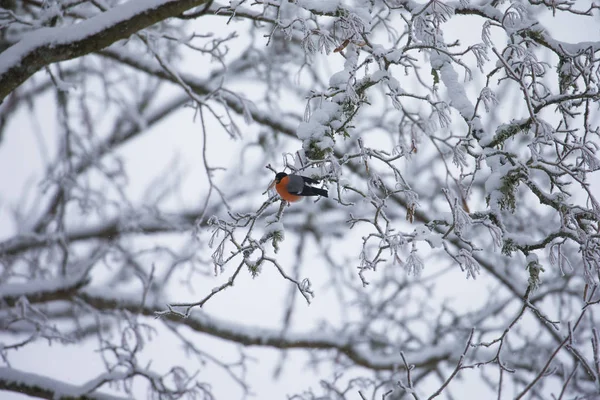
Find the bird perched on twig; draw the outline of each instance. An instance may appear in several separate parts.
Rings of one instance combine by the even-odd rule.
[[[306,196],[317,196],[328,197],[328,192],[323,189],[310,186],[318,183],[317,180],[304,176],[292,174],[289,175],[283,172],[277,173],[274,181],[270,184],[269,189],[275,186],[276,190],[282,199],[288,202],[295,202],[300,200]]]

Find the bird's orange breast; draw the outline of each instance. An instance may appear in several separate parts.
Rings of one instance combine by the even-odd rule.
[[[295,202],[301,199],[301,196],[299,196],[289,193],[287,189],[287,186],[289,182],[289,177],[285,176],[287,177],[282,178],[280,182],[276,183],[276,190],[282,199],[283,199],[289,202]]]

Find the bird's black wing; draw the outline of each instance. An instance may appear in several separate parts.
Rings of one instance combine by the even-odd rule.
[[[309,186],[309,183],[317,183],[319,182],[311,178],[306,177],[297,175],[288,175],[289,180],[286,188],[288,192],[295,195],[304,196],[319,196],[328,197],[328,194],[326,190]]]
[[[319,181],[309,177],[301,176],[305,183],[312,184],[318,184],[319,182]]]
[[[311,178],[306,177],[297,175],[288,175],[289,180],[286,188],[288,192],[295,195],[304,196],[319,196],[328,197],[328,193],[326,190],[309,186],[309,184],[315,184],[319,182]]]

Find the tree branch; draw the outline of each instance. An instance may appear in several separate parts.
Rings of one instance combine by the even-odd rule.
[[[43,67],[56,62],[72,59],[100,50],[139,31],[168,18],[180,15],[185,11],[204,4],[208,0],[148,0],[144,1],[130,1],[77,24],[75,30],[73,25],[53,28],[42,28],[25,35],[20,41],[0,54],[0,103],[18,86]]]
[[[78,295],[84,301],[100,311],[125,310],[151,317],[160,317],[188,327],[192,330],[247,346],[262,346],[280,349],[299,349],[334,350],[344,354],[357,365],[376,370],[396,370],[402,363],[400,356],[396,355],[385,356],[372,354],[370,350],[358,344],[351,336],[313,332],[282,335],[280,330],[252,328],[212,317],[203,312],[192,313],[188,318],[182,318],[173,313],[165,313],[163,308],[158,305],[159,301],[149,302],[141,306],[137,299],[125,296],[119,297],[115,292],[110,296],[104,295],[105,291],[93,289],[80,291]],[[420,352],[408,353],[412,364],[418,367],[433,367],[443,360],[452,361],[454,351],[453,347],[445,343],[441,343],[436,346],[432,346],[426,353]]]
[[[79,386],[73,385],[41,375],[20,371],[14,368],[0,367],[0,390],[10,391],[46,399],[61,399],[100,400],[121,400],[128,399],[128,397],[119,397],[93,391],[89,393],[85,393],[85,388]]]

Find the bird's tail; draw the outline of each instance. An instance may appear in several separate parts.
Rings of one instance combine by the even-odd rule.
[[[312,190],[315,195],[318,195],[324,197],[328,197],[328,191],[323,189],[313,187]]]

